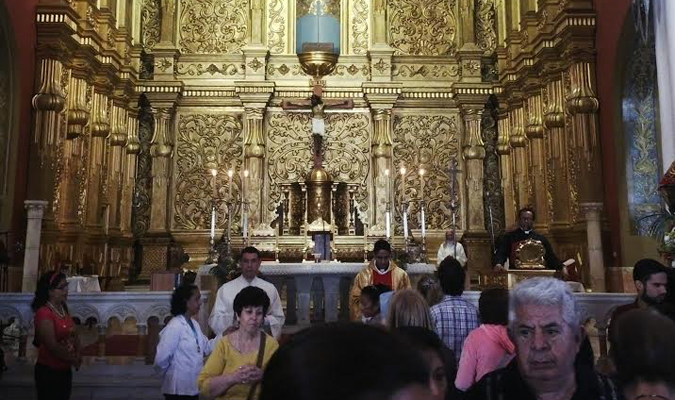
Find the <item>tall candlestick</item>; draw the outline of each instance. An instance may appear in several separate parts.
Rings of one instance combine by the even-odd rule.
[[[212,196],[214,200],[216,199],[217,195],[216,178],[217,174],[217,170],[212,168],[210,172],[212,176]]]
[[[420,199],[421,201],[424,197],[424,178],[425,170],[421,168],[419,169],[420,183]]]
[[[407,207],[404,203],[403,210],[403,224],[404,234],[404,238],[407,244],[408,236],[408,228],[407,211]]]
[[[243,214],[243,222],[242,226],[243,232],[242,230],[242,235],[245,241],[248,237],[248,213],[245,208],[245,210]]]
[[[404,165],[400,167],[401,179],[402,194],[401,196],[402,202],[405,202],[406,198],[405,199],[406,193],[406,173],[407,171],[405,166]]]
[[[232,192],[233,174],[234,174],[233,170],[228,170],[228,196],[227,200],[230,201],[232,200]]]
[[[216,206],[212,207],[211,224],[211,228],[210,235],[211,239],[215,239],[215,233],[216,215],[216,211],[215,207]]]
[[[421,212],[421,230],[422,238],[424,239],[426,236],[425,214],[425,212],[424,206],[422,203]]]
[[[391,235],[390,234],[390,212],[388,211],[386,211],[386,235],[387,239],[390,239]]]

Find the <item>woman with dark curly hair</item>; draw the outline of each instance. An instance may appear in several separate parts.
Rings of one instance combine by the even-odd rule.
[[[209,355],[215,342],[221,338],[220,336],[210,340],[203,334],[198,323],[194,318],[199,311],[201,304],[201,295],[196,285],[186,284],[176,288],[171,299],[171,313],[173,317],[161,332],[155,358],[155,365],[164,375],[162,387],[162,392],[167,400],[190,399],[198,399],[199,393],[197,386],[197,378],[204,364],[204,357]]]
[[[266,334],[262,329],[265,317],[270,306],[270,299],[263,289],[253,286],[248,286],[241,290],[234,298],[233,309],[240,323],[238,328],[224,337],[217,345],[205,365],[198,378],[198,385],[202,394],[209,398],[215,397],[220,400],[249,400],[257,398],[258,384],[262,377],[264,368],[272,355],[278,349],[278,343],[273,337]]]
[[[37,283],[34,299],[31,306],[34,313],[35,339],[34,343],[38,348],[38,356],[35,368],[35,376],[38,400],[66,400],[70,398],[72,383],[72,366],[79,370],[82,360],[79,341],[75,329],[75,324],[68,311],[67,305],[68,285],[65,274],[54,271],[43,274]]]

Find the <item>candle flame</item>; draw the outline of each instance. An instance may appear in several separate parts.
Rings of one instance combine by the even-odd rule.
[[[390,172],[390,170],[388,169],[385,170],[385,175],[388,176],[389,176]]]
[[[406,169],[405,167],[401,167],[400,170],[401,175],[405,175],[406,173]]]
[[[250,171],[246,170],[244,172],[244,177],[247,178],[248,178],[249,174],[249,172]]]
[[[234,173],[234,171],[232,170],[228,170],[228,174],[227,172],[229,178],[233,178],[232,177]]]
[[[211,175],[215,177],[217,174],[217,170],[215,169],[211,169]]]
[[[425,170],[423,169],[419,169],[419,175],[421,175],[421,176],[425,174]]]

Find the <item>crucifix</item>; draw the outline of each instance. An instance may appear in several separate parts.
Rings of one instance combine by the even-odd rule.
[[[315,83],[312,96],[308,99],[295,101],[293,100],[283,100],[281,105],[284,110],[301,110],[310,109],[312,116],[312,134],[314,143],[313,147],[314,163],[314,167],[321,167],[322,163],[322,149],[325,132],[324,110],[328,108],[331,109],[349,109],[353,108],[353,102],[351,99],[343,100],[330,100],[324,101],[322,98],[322,88],[319,84]]]
[[[456,158],[451,159],[451,165],[449,169],[449,172],[451,176],[451,194],[450,207],[452,214],[452,227],[454,232],[456,232],[456,212],[459,205],[459,202],[457,190],[457,174],[462,172],[458,167],[458,162]],[[456,245],[457,241],[455,237],[454,244],[455,242],[455,255],[456,253]]]

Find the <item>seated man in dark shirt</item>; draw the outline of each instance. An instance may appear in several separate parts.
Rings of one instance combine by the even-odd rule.
[[[505,261],[509,258],[509,269],[517,269],[516,256],[515,252],[518,246],[521,242],[531,239],[540,242],[544,249],[544,260],[546,269],[561,270],[563,265],[556,256],[549,241],[542,235],[533,230],[533,224],[535,217],[534,209],[529,208],[523,208],[518,212],[519,222],[519,227],[515,230],[505,233],[500,241],[496,256],[496,263],[494,267],[495,271],[501,271],[505,270],[504,265]]]
[[[618,400],[621,396],[612,381],[594,371],[592,356],[577,359],[585,337],[581,324],[577,302],[568,285],[564,282],[554,278],[544,277],[535,277],[521,282],[512,290],[509,300],[509,331],[516,350],[516,357],[504,368],[487,374],[466,393],[466,400],[533,400],[545,398],[565,400]]]

